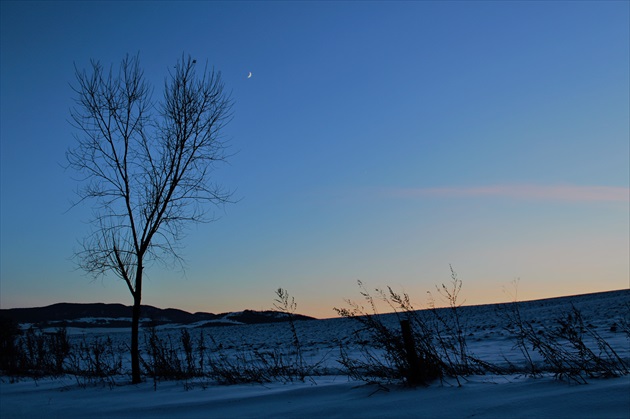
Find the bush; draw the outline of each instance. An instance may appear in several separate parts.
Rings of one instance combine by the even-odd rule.
[[[446,309],[436,309],[435,301],[431,295],[429,304],[432,322],[431,328],[439,353],[445,364],[446,374],[456,378],[459,384],[458,377],[474,374],[481,374],[489,370],[493,370],[497,368],[481,361],[469,352],[465,331],[466,327],[460,309],[463,303],[458,302],[462,286],[462,282],[451,266],[451,280],[450,287],[444,284],[437,288],[438,293],[448,305]]]
[[[149,327],[145,337],[145,346],[147,353],[146,359],[141,356],[141,361],[148,376],[154,379],[154,382],[160,379],[187,379],[203,375],[203,363],[205,346],[204,342],[203,331],[200,335],[198,343],[199,360],[197,362],[194,350],[194,343],[187,329],[182,329],[180,333],[179,342],[173,340],[170,334],[160,337],[155,327]]]
[[[19,356],[20,352],[19,350],[18,339],[21,334],[21,331],[17,322],[10,318],[6,317],[0,317],[0,371],[6,374],[12,375],[18,373]]]
[[[462,377],[489,372],[502,374],[502,369],[471,354],[466,339],[465,323],[460,310],[459,295],[463,284],[451,267],[451,282],[449,286],[442,284],[437,293],[447,302],[447,308],[437,308],[434,299],[431,297],[429,310],[420,311],[413,307],[408,294],[404,293],[400,294],[387,287],[387,291],[376,289],[376,297],[372,296],[358,280],[360,292],[370,308],[371,313],[355,302],[348,300],[349,309],[335,309],[340,316],[356,320],[362,327],[355,332],[358,337],[360,359],[352,359],[345,348],[341,348],[340,362],[350,377],[370,382],[379,381],[400,381],[407,385],[426,385],[435,380],[442,380],[447,377],[454,378],[459,386]],[[378,301],[385,303],[397,320],[396,327],[386,326],[376,307]]]
[[[229,356],[224,353],[219,345],[213,340],[215,351],[209,358],[209,370],[208,375],[222,384],[263,383],[275,381],[291,382],[296,381],[304,381],[313,375],[319,364],[307,365],[304,359],[302,346],[296,326],[295,314],[297,307],[295,300],[286,290],[280,288],[275,291],[277,298],[273,301],[275,309],[287,316],[287,322],[291,335],[291,340],[283,351],[277,349],[269,350],[256,350],[249,352],[244,351],[233,356]]]
[[[90,383],[105,383],[112,387],[115,383],[114,378],[123,373],[122,352],[120,348],[116,349],[110,336],[103,338],[97,337],[90,341],[85,338],[77,345],[73,346],[74,350],[69,356],[70,362],[70,366],[68,372],[74,375],[79,385],[84,386]]]
[[[599,335],[595,329],[586,325],[580,310],[573,306],[570,311],[563,313],[556,321],[555,327],[547,327],[541,326],[537,331],[532,322],[524,320],[521,315],[518,304],[514,303],[509,311],[505,314],[510,321],[507,330],[514,336],[517,346],[526,359],[526,372],[533,376],[537,376],[544,372],[552,373],[557,379],[565,379],[570,382],[586,384],[588,378],[618,377],[630,373],[629,366],[617,353],[608,342]],[[534,362],[529,350],[529,346],[541,356],[542,361],[539,366]]]
[[[340,316],[353,319],[363,326],[354,332],[359,344],[361,359],[351,359],[346,349],[342,347],[340,362],[350,377],[371,382],[385,381],[390,382],[399,380],[409,385],[425,384],[443,377],[446,367],[438,354],[431,331],[423,318],[413,307],[407,294],[397,294],[389,286],[387,293],[376,288],[376,292],[379,300],[384,302],[392,309],[397,321],[409,323],[411,340],[406,343],[402,332],[385,325],[377,310],[375,298],[365,288],[359,280],[360,292],[371,308],[372,314],[368,313],[365,308],[350,300],[346,301],[350,308],[335,309]]]
[[[26,332],[18,342],[18,369],[17,374],[21,375],[38,377],[49,376],[58,376],[63,374],[65,370],[64,363],[71,351],[71,346],[67,336],[67,332],[65,328],[59,328],[55,332],[49,333],[38,331],[31,327]]]

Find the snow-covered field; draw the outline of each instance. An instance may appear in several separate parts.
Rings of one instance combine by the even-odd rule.
[[[534,378],[521,374],[497,375],[477,375],[464,378],[460,387],[452,378],[425,387],[407,388],[394,384],[384,386],[349,380],[339,363],[339,346],[344,345],[351,355],[360,356],[353,332],[358,325],[353,320],[340,318],[296,322],[305,362],[319,365],[319,374],[303,381],[280,381],[262,384],[220,385],[207,379],[154,382],[150,379],[139,385],[124,384],[126,377],[118,378],[116,386],[98,385],[79,386],[73,377],[40,380],[24,379],[14,382],[5,377],[0,380],[0,418],[115,417],[156,418],[325,417],[396,418],[400,417],[459,418],[630,418],[630,376],[606,379],[589,379],[585,386],[558,380],[549,374]],[[520,309],[524,319],[541,328],[553,326],[557,319],[573,305],[580,310],[587,324],[607,341],[626,362],[630,361],[630,341],[622,329],[624,323],[630,320],[630,290],[522,303]],[[525,362],[512,337],[505,329],[508,319],[500,313],[505,307],[489,305],[463,308],[462,313],[469,349],[477,358],[499,365],[507,359],[516,364]],[[202,329],[203,333],[213,338],[212,347],[228,356],[265,351],[288,351],[291,347],[292,334],[287,324],[244,325]],[[128,330],[94,329],[69,329],[72,340],[108,335],[115,341],[124,342],[128,337]],[[179,336],[179,330],[163,326],[161,336]],[[397,320],[395,315],[383,315],[383,321],[396,328]],[[190,329],[193,336],[200,330]]]

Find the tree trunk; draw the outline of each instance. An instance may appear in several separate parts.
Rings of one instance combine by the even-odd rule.
[[[136,287],[134,295],[134,301],[132,317],[131,334],[131,356],[132,378],[132,383],[137,384],[141,382],[139,346],[139,324],[141,312],[142,266],[141,260],[138,264],[136,276]]]

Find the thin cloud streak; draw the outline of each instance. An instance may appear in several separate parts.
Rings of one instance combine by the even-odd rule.
[[[399,188],[387,189],[387,195],[398,198],[443,197],[499,197],[523,200],[560,201],[571,202],[630,202],[630,188],[624,187],[594,186],[582,186],[560,185],[552,186],[530,185],[497,185],[493,186],[469,187],[457,188],[453,187],[437,188]]]

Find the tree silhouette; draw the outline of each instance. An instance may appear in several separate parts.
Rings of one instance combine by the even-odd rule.
[[[211,176],[216,165],[226,159],[226,148],[221,132],[231,115],[231,99],[225,92],[220,73],[206,67],[198,74],[196,60],[182,56],[165,80],[163,99],[153,102],[152,90],[146,81],[137,56],[126,56],[116,72],[112,67],[106,72],[98,61],[92,61],[89,71],[76,69],[76,105],[71,111],[71,122],[78,132],[75,146],[67,151],[68,166],[77,172],[80,186],[77,191],[79,202],[90,201],[93,211],[92,230],[84,239],[80,250],[76,254],[79,266],[96,277],[112,272],[125,282],[133,298],[133,308],[131,334],[132,383],[141,382],[138,339],[144,268],[152,261],[181,261],[179,242],[183,238],[184,226],[190,223],[213,221],[208,209],[227,202],[231,194],[212,182]]]

